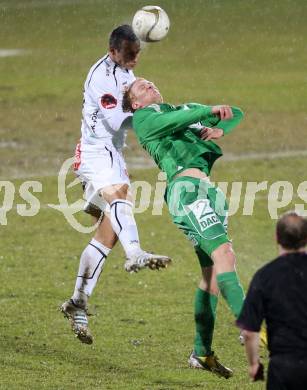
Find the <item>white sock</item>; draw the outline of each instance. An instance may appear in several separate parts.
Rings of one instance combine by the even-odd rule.
[[[129,257],[141,251],[137,226],[133,213],[133,204],[127,200],[121,199],[115,199],[110,205],[111,209],[110,218],[112,227],[114,231],[118,237],[123,247],[127,257]]]
[[[80,258],[80,262],[78,274],[76,281],[74,293],[72,297],[75,304],[81,307],[86,307],[88,298],[92,293],[95,287],[99,277],[102,271],[106,258],[110,251],[110,249],[106,247],[98,241],[93,238],[88,245],[84,250]]]

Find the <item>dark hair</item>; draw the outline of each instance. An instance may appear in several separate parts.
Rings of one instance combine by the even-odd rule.
[[[134,32],[131,26],[129,25],[121,25],[116,28],[111,32],[109,40],[109,48],[112,48],[120,51],[122,44],[123,41],[135,42],[139,42],[139,39]]]
[[[307,245],[307,218],[298,215],[295,211],[291,211],[286,213],[281,216],[277,223],[276,229],[277,241],[283,248],[288,249],[298,249],[302,248]]]
[[[134,81],[124,92],[123,96],[122,105],[123,112],[132,112],[136,111],[132,108],[132,103],[131,88],[134,83]]]

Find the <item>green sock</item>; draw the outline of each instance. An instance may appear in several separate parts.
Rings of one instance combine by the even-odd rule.
[[[217,275],[217,283],[222,295],[226,301],[232,312],[237,319],[242,309],[244,298],[244,294],[243,289],[240,283],[237,275],[235,271],[233,272],[228,272],[222,273]]]
[[[194,312],[195,317],[196,333],[194,341],[194,351],[197,356],[205,356],[210,355],[216,314],[216,308],[218,300],[218,297],[207,292],[199,288],[197,288],[195,296],[195,308],[194,306],[195,314]]]

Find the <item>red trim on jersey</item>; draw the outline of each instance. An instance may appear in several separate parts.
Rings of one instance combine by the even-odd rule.
[[[115,108],[117,104],[117,100],[113,95],[109,94],[104,94],[101,98],[101,104],[103,108],[110,109]]]
[[[78,170],[81,164],[81,144],[80,142],[76,145],[74,159],[73,168],[75,171]]]

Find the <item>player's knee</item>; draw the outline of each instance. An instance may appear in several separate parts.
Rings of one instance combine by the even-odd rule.
[[[199,288],[204,291],[207,291],[209,294],[214,295],[219,295],[219,289],[217,285],[217,283],[208,283],[203,279],[202,278],[199,284]]]
[[[229,242],[230,243],[225,243],[221,245],[214,251],[213,251],[212,255],[218,255],[222,256],[233,257],[235,256],[233,248],[231,243]]]
[[[216,250],[212,252],[212,259],[219,269],[223,268],[228,269],[226,270],[231,269],[235,267],[235,254],[232,247],[231,243],[227,243],[220,245]]]
[[[129,190],[129,186],[125,184],[126,185],[123,185],[116,190],[116,198],[119,199],[127,199],[128,197]]]
[[[122,185],[116,185],[107,187],[101,190],[101,196],[109,203],[110,203],[117,199],[123,199],[130,200],[129,187],[126,183]]]

